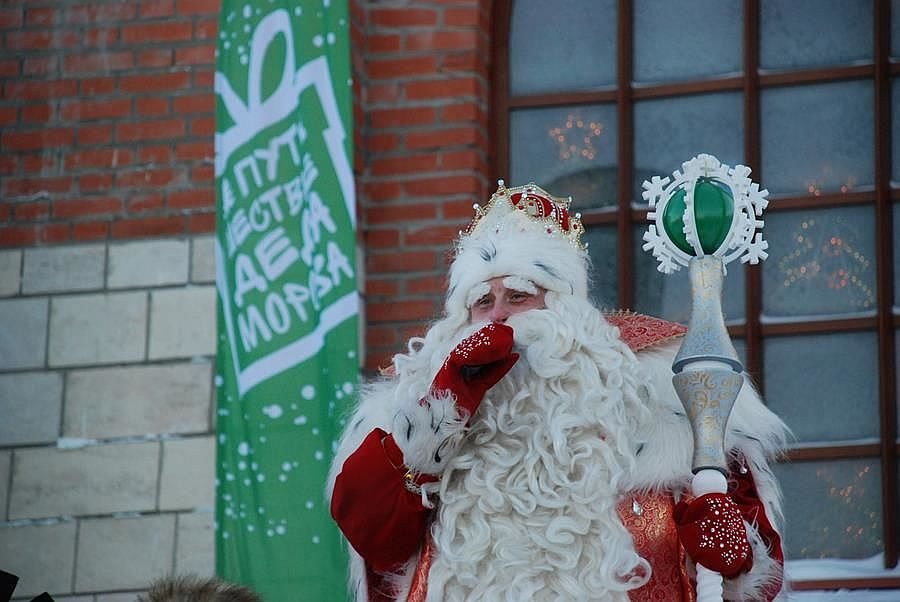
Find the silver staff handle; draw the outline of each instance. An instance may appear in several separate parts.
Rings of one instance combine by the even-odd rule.
[[[721,304],[721,296],[724,277],[724,265],[722,259],[711,255],[691,259],[688,266],[691,286],[692,305],[688,331],[672,366],[674,387],[684,407],[692,428],[694,442],[692,492],[697,497],[710,493],[727,493],[728,464],[724,446],[726,425],[735,401],[744,381],[743,368],[726,330]],[[723,598],[723,584],[721,575],[697,563],[697,590],[698,602],[721,602]]]

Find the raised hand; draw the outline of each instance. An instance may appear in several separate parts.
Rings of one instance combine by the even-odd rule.
[[[431,386],[431,393],[439,395],[445,391],[451,392],[456,398],[457,407],[471,416],[475,413],[486,392],[498,382],[509,371],[519,358],[519,354],[512,352],[513,342],[513,329],[505,324],[490,323],[464,339],[449,355],[435,377]]]

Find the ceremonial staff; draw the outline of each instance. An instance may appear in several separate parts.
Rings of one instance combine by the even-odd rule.
[[[658,270],[669,275],[687,265],[691,286],[692,305],[688,331],[672,365],[674,386],[690,421],[694,440],[692,494],[697,497],[710,493],[727,493],[728,464],[724,447],[726,423],[744,380],[743,368],[726,330],[721,304],[721,296],[726,264],[736,259],[754,264],[766,258],[768,243],[762,239],[761,230],[764,224],[760,217],[767,204],[767,193],[749,179],[750,169],[742,164],[731,168],[709,154],[700,154],[685,163],[669,177],[656,176],[643,183],[643,197],[652,206],[647,218],[653,222],[644,235],[644,250],[651,251],[659,263]],[[722,576],[697,563],[697,602],[722,601]]]

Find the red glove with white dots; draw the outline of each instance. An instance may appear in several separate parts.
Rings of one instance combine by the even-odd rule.
[[[730,578],[751,570],[753,563],[752,552],[739,508],[728,495],[720,493],[710,493],[694,499],[689,502],[682,501],[676,507],[674,515],[679,537],[685,550],[694,561],[711,570]]]
[[[443,391],[448,391],[455,395],[457,406],[471,417],[477,410],[486,392],[504,377],[519,358],[519,354],[512,352],[513,342],[513,329],[505,324],[497,323],[490,323],[464,339],[449,355],[435,377],[431,386],[431,392],[437,394]]]

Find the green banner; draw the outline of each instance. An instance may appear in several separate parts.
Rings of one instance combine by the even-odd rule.
[[[358,296],[355,269],[355,200],[351,162],[352,150],[348,7],[346,2],[284,2],[276,0],[223,1],[217,50],[215,164],[217,200],[216,268],[218,293],[216,551],[217,574],[252,587],[268,602],[343,599],[346,591],[346,556],[324,500],[324,487],[344,408],[358,392]]]

